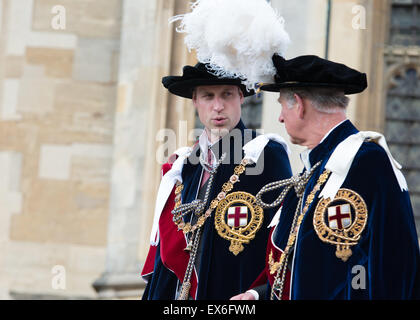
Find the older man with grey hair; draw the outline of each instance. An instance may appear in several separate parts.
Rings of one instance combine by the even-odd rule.
[[[367,86],[366,75],[344,65],[313,56],[302,56],[288,60],[274,55],[273,59],[277,72],[274,83],[262,86],[262,90],[280,92],[278,100],[282,107],[279,120],[285,127],[293,143],[308,147],[300,156],[305,168],[301,174],[289,179],[277,181],[264,186],[257,195],[257,201],[264,208],[282,207],[271,223],[272,228],[267,247],[266,270],[253,285],[253,290],[237,295],[233,299],[355,299],[420,299],[420,261],[418,240],[406,180],[400,171],[401,167],[391,155],[383,135],[375,132],[359,132],[347,118],[345,113],[349,100],[346,95],[362,92]],[[266,194],[278,189],[282,190],[275,202],[267,203]]]

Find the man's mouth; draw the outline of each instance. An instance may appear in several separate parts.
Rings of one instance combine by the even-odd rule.
[[[216,116],[218,117],[214,117],[213,120],[214,121],[216,125],[224,124],[224,123],[227,119],[226,117],[220,116]]]

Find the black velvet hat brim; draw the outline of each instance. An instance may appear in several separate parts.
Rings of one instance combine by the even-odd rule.
[[[362,86],[346,85],[342,84],[322,83],[297,82],[291,82],[289,83],[281,83],[265,84],[261,86],[261,90],[264,91],[275,92],[279,92],[283,88],[307,88],[311,87],[328,88],[334,88],[343,90],[345,95],[360,93],[366,88]]]
[[[273,83],[269,83],[261,85],[261,90],[276,92],[283,88],[312,88],[316,87],[325,88],[334,88],[343,90],[345,94],[353,94],[363,92],[367,87],[367,77],[365,73],[362,73],[343,64],[324,59],[313,55],[306,55],[287,60],[279,55],[275,54],[272,58],[276,71]]]
[[[210,72],[206,65],[202,63],[199,63],[194,66],[184,66],[182,76],[167,76],[162,78],[162,84],[173,94],[186,98],[192,99],[192,95],[194,88],[198,86],[217,85],[236,85],[241,89],[245,97],[253,95],[255,92],[252,90],[248,91],[239,78],[219,78]]]
[[[237,80],[233,79],[197,79],[181,80],[177,79],[177,81],[175,81],[167,87],[169,91],[173,94],[186,98],[192,99],[192,95],[194,88],[198,86],[217,85],[235,85],[239,87],[242,91],[245,97],[254,95],[254,90],[247,91],[245,86],[241,84],[241,82]],[[162,82],[171,82],[172,79],[164,79],[167,78],[180,78],[182,77],[171,76],[162,78]]]

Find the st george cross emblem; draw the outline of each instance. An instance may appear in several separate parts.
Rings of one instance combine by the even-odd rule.
[[[354,191],[346,188],[340,188],[334,199],[326,198],[321,198],[315,209],[313,220],[313,226],[318,236],[322,241],[336,246],[336,257],[346,262],[352,254],[351,246],[356,246],[366,225],[368,216],[368,212],[366,204],[362,197]]]
[[[347,204],[338,205],[336,206],[328,207],[328,217],[329,227],[332,229],[336,229],[341,230],[346,228],[350,226],[352,221],[351,218],[351,213],[350,206],[347,202]]]
[[[216,208],[215,217],[215,227],[219,235],[230,242],[229,251],[236,255],[245,249],[244,248],[243,244],[247,244],[254,238],[256,233],[262,225],[263,219],[263,209],[256,204],[256,199],[253,195],[246,192],[238,191],[230,194],[220,201]]]
[[[248,222],[248,210],[247,206],[237,206],[233,207],[229,207],[228,210],[227,222],[228,226],[236,228],[246,226]]]

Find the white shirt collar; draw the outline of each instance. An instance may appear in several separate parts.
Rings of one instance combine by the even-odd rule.
[[[313,149],[307,149],[300,153],[300,158],[306,169],[308,172],[311,168],[311,165],[309,159],[309,155],[312,150]],[[328,136],[331,132],[344,122],[348,120],[349,119],[344,119],[344,120],[340,122],[328,131],[321,140],[318,145],[322,143]]]
[[[199,138],[199,146],[203,155],[204,155],[204,159],[207,159],[208,150],[212,151],[211,152],[212,162],[212,164],[215,164],[217,161],[216,157],[214,153],[211,148],[217,141],[215,143],[211,143],[208,137],[206,130],[204,129],[202,133]]]
[[[300,153],[300,158],[305,167],[306,171],[309,171],[311,169],[311,165],[309,159],[309,153],[310,153],[312,149],[308,149],[307,147],[307,149]]]

